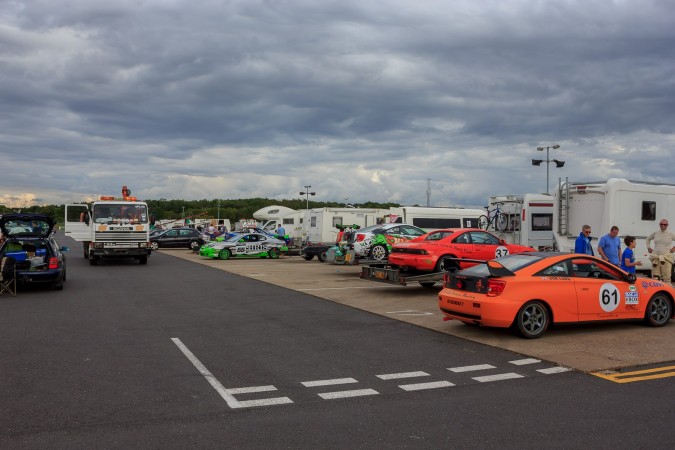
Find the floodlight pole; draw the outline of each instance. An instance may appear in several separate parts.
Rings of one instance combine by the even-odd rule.
[[[542,151],[546,149],[546,160],[536,159],[532,159],[532,165],[539,165],[543,162],[547,163],[546,164],[546,194],[549,195],[549,166],[551,162],[554,162],[559,169],[564,166],[565,161],[561,161],[556,159],[549,159],[549,149],[559,149],[561,145],[555,144],[554,145],[543,147],[537,147],[537,151]]]
[[[302,192],[302,191],[298,194],[302,195],[306,195],[306,209],[309,210],[309,197],[310,195],[313,196],[317,194],[314,192],[309,192],[309,188],[311,188],[311,185],[305,185],[304,188],[305,188],[305,192]]]

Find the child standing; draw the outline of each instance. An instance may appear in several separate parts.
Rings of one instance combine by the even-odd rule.
[[[643,265],[641,261],[636,262],[633,250],[636,245],[636,238],[629,235],[624,238],[624,242],[626,246],[626,248],[623,252],[620,265],[623,270],[629,273],[635,273],[636,271],[635,267]]]

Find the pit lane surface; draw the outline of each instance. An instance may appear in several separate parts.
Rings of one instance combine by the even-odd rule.
[[[556,327],[548,330],[544,337],[536,340],[527,340],[513,335],[508,329],[489,329],[465,325],[457,321],[443,321],[437,303],[437,294],[441,288],[439,282],[434,289],[424,288],[416,284],[404,287],[359,279],[360,267],[333,265],[304,260],[298,257],[286,257],[273,261],[258,259],[235,259],[226,261],[205,259],[188,250],[165,250],[167,254],[221,270],[270,283],[438,331],[544,360],[585,372],[609,371],[637,366],[675,361],[675,320],[661,328],[649,328],[638,322],[620,323],[599,323]]]
[[[602,447],[624,446],[666,448],[675,436],[671,398],[675,385],[672,378],[622,385],[543,361],[341,305],[309,295],[157,253],[145,267],[129,261],[90,266],[81,258],[78,245],[62,239],[70,247],[67,282],[64,291],[22,289],[17,297],[0,296],[0,352],[0,448],[338,448],[539,448],[543,446]],[[263,265],[259,276],[269,273]]]

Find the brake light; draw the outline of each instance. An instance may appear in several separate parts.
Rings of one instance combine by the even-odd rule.
[[[51,269],[57,269],[58,267],[58,258],[54,257],[50,257],[52,258],[49,258],[48,268]]]
[[[358,234],[357,232],[356,238],[356,242],[362,242],[365,238],[365,234]]]
[[[489,296],[497,296],[501,294],[505,288],[506,282],[507,281],[492,279],[488,279],[488,289],[486,295]]]

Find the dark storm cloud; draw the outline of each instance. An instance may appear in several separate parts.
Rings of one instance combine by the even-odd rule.
[[[0,179],[0,196],[34,194],[44,198],[115,192],[125,183],[144,198],[294,197],[301,186],[311,183],[325,200],[424,202],[428,177],[436,204],[483,204],[489,195],[544,190],[545,172],[529,163],[539,145],[562,144],[554,156],[567,161],[566,168],[551,175],[595,180],[612,176],[670,182],[670,170],[652,160],[673,152],[675,12],[668,2],[540,1],[459,2],[241,1],[83,1],[3,1],[0,23],[0,143],[4,162],[14,169]],[[56,169],[53,176],[36,181],[29,172],[39,160]]]

